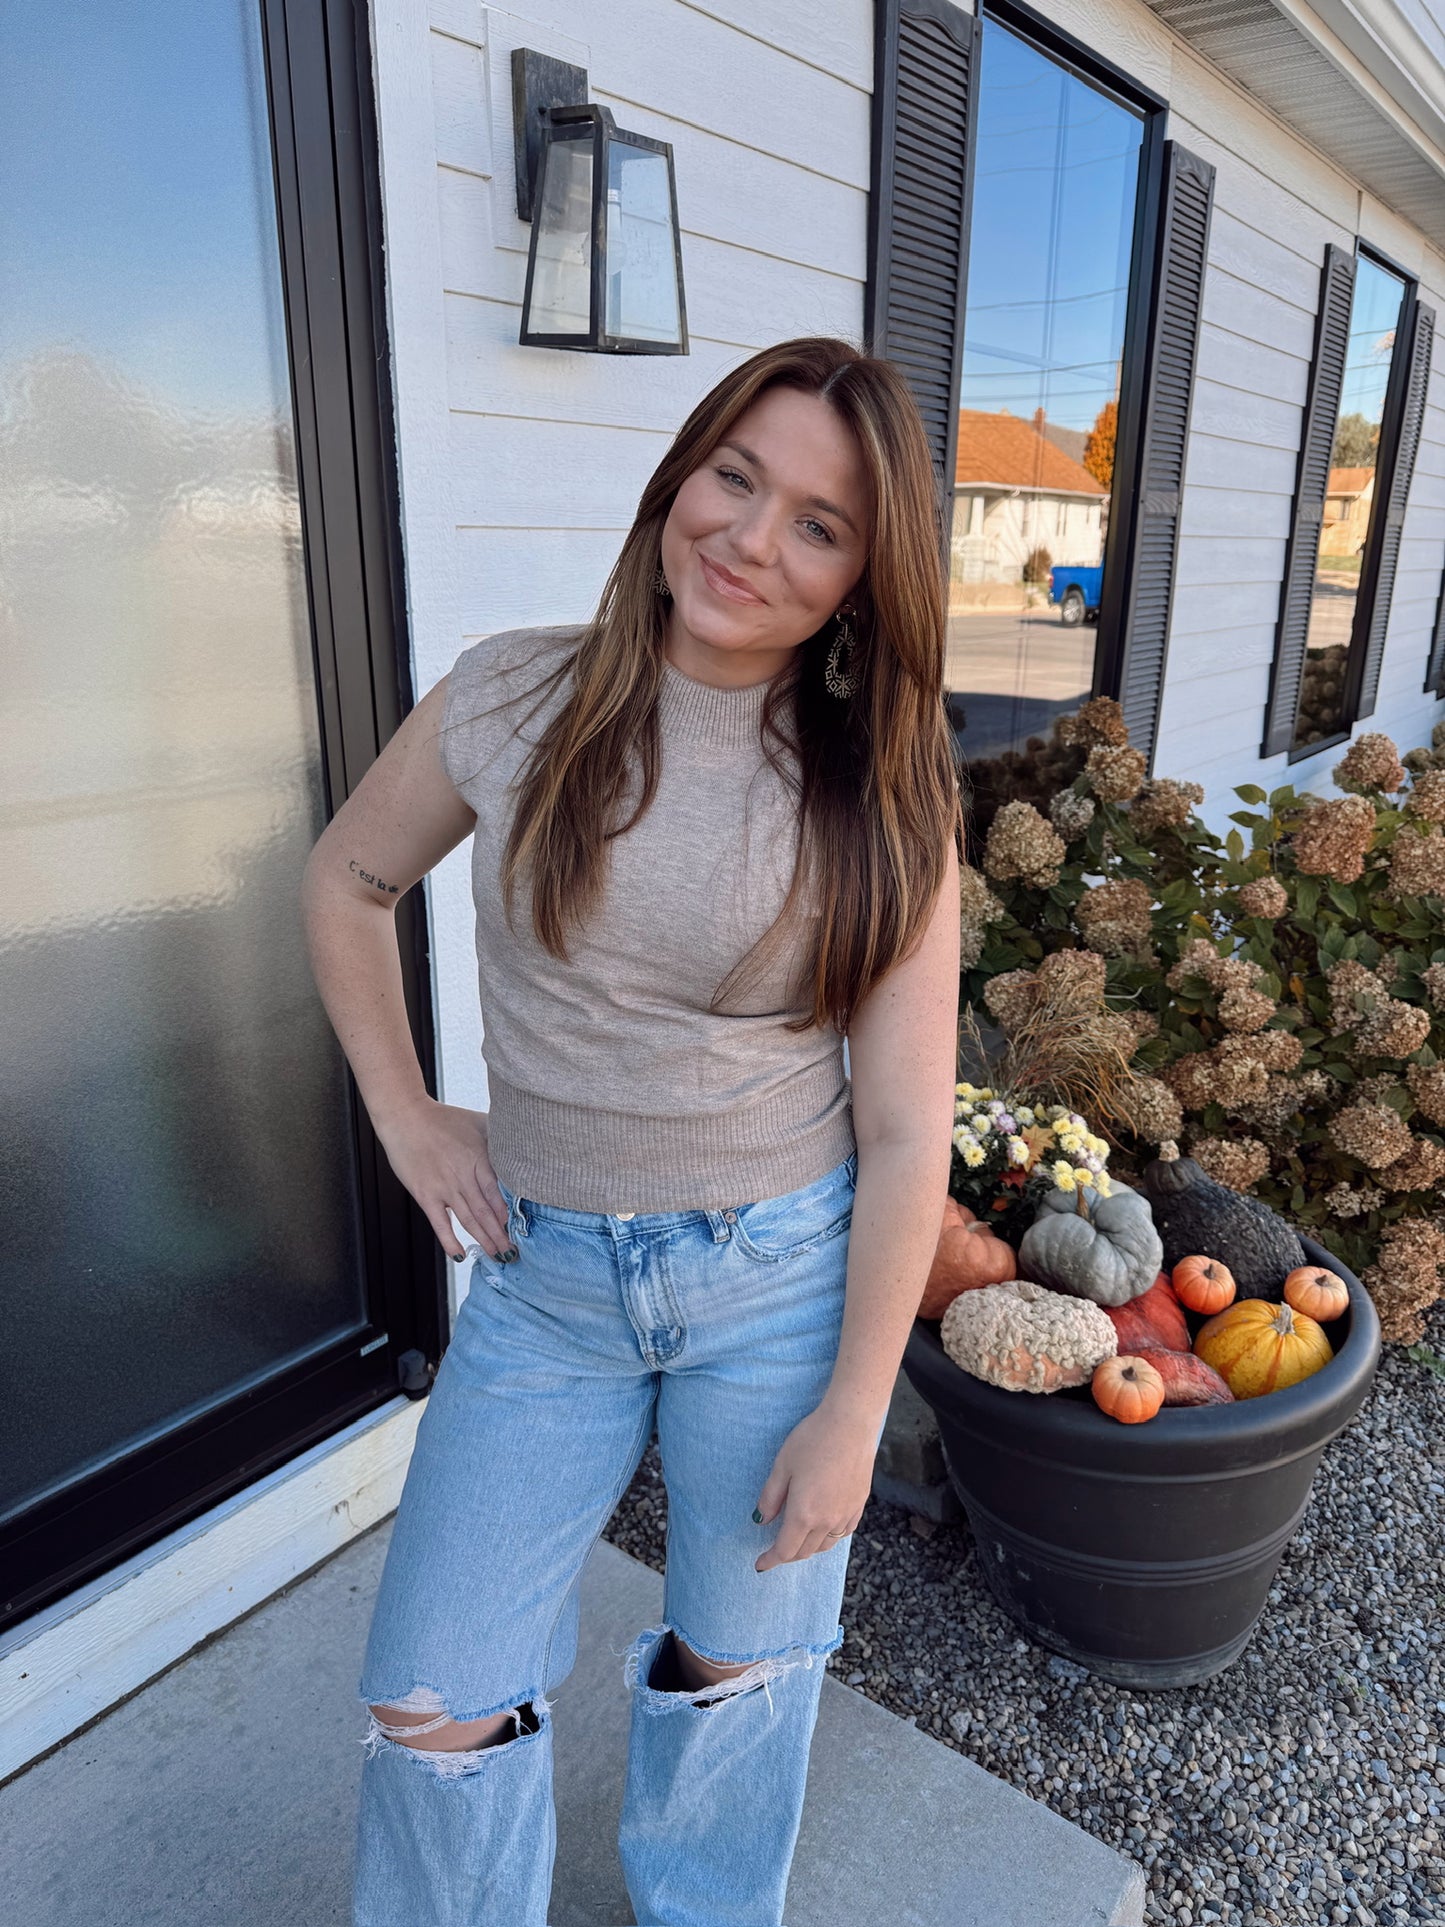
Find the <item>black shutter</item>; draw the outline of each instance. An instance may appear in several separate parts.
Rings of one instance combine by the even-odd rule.
[[[1132,743],[1152,761],[1163,681],[1215,170],[1211,164],[1171,141],[1165,143],[1158,237],[1153,266],[1153,293],[1141,412],[1136,519],[1125,578],[1115,606],[1120,608],[1114,658],[1118,665],[1118,696]]]
[[[1355,255],[1331,243],[1326,248],[1297,475],[1293,516],[1287,543],[1262,757],[1289,750],[1293,743],[1310,616],[1314,578],[1347,349],[1355,272]]]
[[[1424,693],[1436,695],[1441,694],[1442,669],[1445,669],[1445,577],[1442,582],[1438,598],[1432,642],[1424,685]]]
[[[948,541],[957,441],[957,400],[964,317],[972,153],[972,98],[979,40],[978,19],[943,0],[878,0],[877,11],[866,333],[871,352],[895,361],[907,379],[924,418],[939,486],[944,541]]]
[[[1399,347],[1409,358],[1388,478],[1377,477],[1377,488],[1384,487],[1384,497],[1376,499],[1375,514],[1385,517],[1377,538],[1378,557],[1364,645],[1359,696],[1354,712],[1356,721],[1369,717],[1374,711],[1407,501],[1421,433],[1432,355],[1435,311],[1416,299],[1412,305],[1406,338]]]

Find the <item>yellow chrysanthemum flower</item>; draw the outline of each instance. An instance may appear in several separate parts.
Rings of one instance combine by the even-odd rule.
[[[970,1167],[975,1167],[985,1162],[985,1154],[982,1148],[975,1142],[963,1145],[961,1154],[966,1165]]]
[[[1068,1166],[1056,1167],[1055,1180],[1057,1187],[1067,1193],[1071,1193],[1077,1190],[1077,1181],[1073,1168]]]

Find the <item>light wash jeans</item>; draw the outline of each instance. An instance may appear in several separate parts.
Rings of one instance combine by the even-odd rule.
[[[469,1753],[420,1752],[370,1717],[359,1812],[353,1927],[545,1927],[555,1851],[550,1695],[575,1666],[581,1568],[630,1482],[656,1424],[669,1500],[663,1624],[642,1630],[624,1657],[623,1678],[633,1694],[619,1852],[638,1927],[779,1927],[827,1656],[841,1644],[840,1610],[852,1536],[821,1553],[758,1573],[754,1563],[780,1530],[751,1516],[781,1443],[825,1394],[838,1348],[857,1154],[814,1183],[782,1196],[721,1209],[621,1215],[572,1211],[505,1194],[516,1259],[503,1267],[482,1253],[422,1417],[376,1602],[358,1692],[363,1702],[465,1722],[516,1709],[516,1735]],[[650,1670],[670,1628],[698,1654],[748,1671],[698,1693],[653,1688]]]

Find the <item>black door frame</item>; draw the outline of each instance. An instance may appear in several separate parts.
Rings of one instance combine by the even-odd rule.
[[[368,18],[364,0],[256,0],[262,22],[315,675],[328,815],[334,814],[412,706],[383,275],[381,202]],[[31,1614],[394,1397],[400,1388],[424,1390],[447,1342],[449,1318],[444,1257],[427,1221],[390,1169],[348,1072],[346,1080],[362,1210],[361,1234],[371,1323],[135,1451],[124,1454],[0,1528],[0,1630]],[[428,1090],[437,1089],[424,893],[418,887],[395,908],[407,1009]]]

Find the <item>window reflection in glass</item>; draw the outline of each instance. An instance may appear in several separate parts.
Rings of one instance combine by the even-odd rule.
[[[1108,96],[990,17],[984,23],[951,548],[947,689],[972,783],[981,790],[1003,784],[1019,752],[1090,694],[1116,436],[1121,364],[1143,123],[1141,115]]]
[[[1357,260],[1347,351],[1317,556],[1294,742],[1296,750],[1340,735],[1350,723],[1352,652],[1363,645],[1354,640],[1362,567],[1373,517],[1377,462],[1384,408],[1405,289],[1402,279],[1363,254]]]

